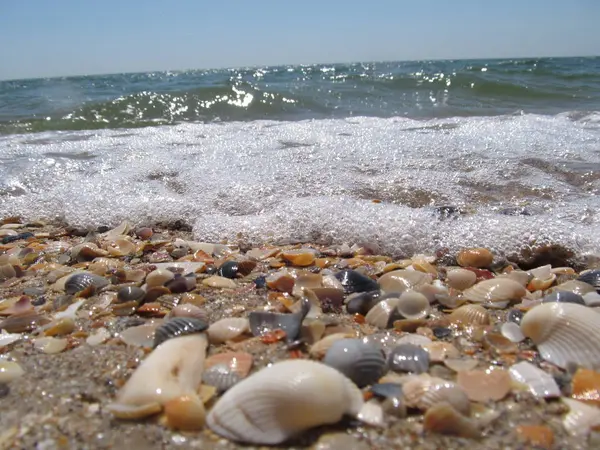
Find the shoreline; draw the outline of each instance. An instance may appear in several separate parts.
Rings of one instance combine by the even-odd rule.
[[[15,233],[34,233],[31,237],[1,244],[3,264],[13,267],[15,276],[5,271],[0,286],[0,315],[6,319],[26,312],[27,321],[11,326],[10,334],[21,334],[19,339],[0,348],[0,358],[17,363],[24,372],[7,383],[0,383],[0,448],[241,448],[238,444],[222,439],[206,427],[192,432],[171,430],[160,417],[126,421],[116,419],[107,408],[151,350],[138,345],[126,345],[121,338],[122,332],[164,317],[176,306],[190,304],[202,309],[209,324],[228,317],[246,318],[252,310],[288,312],[299,296],[292,290],[300,275],[312,290],[317,276],[322,285],[322,273],[354,269],[379,282],[386,273],[411,267],[414,271],[431,275],[428,286],[435,280],[448,289],[448,268],[458,267],[456,255],[440,253],[429,258],[398,259],[372,253],[370,248],[306,243],[259,251],[241,242],[230,248],[220,244],[195,248],[191,227],[184,223],[129,229],[126,225],[93,233],[61,224],[32,223],[38,226],[10,225]],[[553,436],[548,448],[592,448],[600,438],[593,430],[588,442],[567,432],[562,422],[569,409],[559,398],[542,399],[512,385],[500,400],[472,401],[471,421],[482,435],[478,440],[444,435],[424,428],[425,412],[412,406],[398,418],[386,409],[380,425],[366,425],[354,419],[312,429],[278,446],[284,448],[336,448],[323,446],[327,435],[356,448],[454,448],[465,447],[488,449],[532,445],[533,434],[525,425],[542,426],[544,439]],[[450,302],[462,298],[462,290],[453,289],[441,305],[435,297],[424,318],[383,329],[366,320],[366,314],[347,314],[340,299],[348,294],[321,302],[322,315],[313,320],[323,323],[322,335],[340,332],[360,338],[385,334],[396,339],[415,334],[430,340],[431,363],[426,373],[456,383],[458,374],[444,362],[448,355],[476,361],[477,370],[492,366],[503,374],[518,361],[529,361],[559,379],[562,398],[569,392],[573,374],[541,359],[535,345],[528,339],[508,345],[504,340],[492,341],[484,336],[501,336],[500,329],[511,309],[527,310],[525,299],[535,303],[543,293],[529,290],[506,307],[487,309],[488,323],[465,326],[449,321]],[[556,243],[507,262],[493,254],[494,260],[476,263],[476,282],[522,269],[528,270],[550,263],[553,268],[576,267],[574,271],[563,269],[543,292],[574,278],[585,268],[595,267],[593,261],[584,262],[578,255]],[[175,261],[206,264],[194,274],[194,287],[186,292],[163,291],[161,296],[126,308],[115,299],[121,286],[142,286],[153,265]],[[294,358],[307,360],[314,342],[291,347],[280,339],[273,342],[246,334],[230,342],[210,345],[208,357],[225,352],[242,352],[253,356],[252,375],[272,362]],[[68,296],[57,283],[75,269],[93,271],[108,282],[106,286],[80,296]],[[226,260],[255,262],[249,273],[233,279],[227,288],[206,286],[207,266],[219,267]],[[56,328],[56,315],[81,300],[85,300],[73,315],[73,327]],[[37,341],[46,335],[53,345],[65,344],[57,354],[43,350]],[[284,270],[292,272],[291,280],[256,281]],[[382,403],[365,386],[363,394],[381,407]],[[96,248],[81,249],[84,242],[97,243]],[[445,349],[436,361],[433,356],[438,346]],[[22,309],[8,316],[7,309],[14,306]],[[205,404],[209,411],[214,405],[214,398]]]

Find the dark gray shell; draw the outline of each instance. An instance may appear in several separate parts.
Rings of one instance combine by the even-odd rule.
[[[155,330],[154,347],[156,347],[169,339],[181,336],[203,332],[208,328],[208,323],[196,318],[188,317],[176,317],[165,322]]]
[[[227,278],[233,279],[237,278],[239,270],[239,266],[238,262],[234,261],[225,261],[219,268],[217,271],[217,275]]]
[[[349,294],[357,292],[363,292],[379,290],[379,286],[377,282],[357,271],[353,270],[343,270],[335,274],[335,276],[341,283],[346,293]]]
[[[388,365],[389,369],[398,372],[406,372],[420,374],[428,371],[430,363],[429,353],[421,347],[413,344],[400,344],[391,351],[388,357]]]
[[[241,379],[240,375],[225,364],[217,364],[205,370],[202,377],[202,382],[207,385],[213,386],[220,392],[224,392],[240,381]]]
[[[175,278],[166,283],[166,287],[173,293],[181,293],[188,292],[196,288],[197,281],[194,273],[183,276],[175,276]]]
[[[65,292],[68,294],[75,294],[82,291],[90,286],[93,286],[95,290],[101,289],[109,284],[109,281],[105,278],[101,276],[91,273],[77,273],[69,277],[65,284]]]
[[[138,287],[134,286],[126,286],[119,289],[117,293],[117,298],[119,302],[125,302],[134,301],[141,302],[146,295],[146,291]]]
[[[394,383],[378,383],[371,386],[370,391],[376,396],[382,398],[403,398],[403,393],[402,386],[398,384]]]
[[[251,332],[255,336],[260,336],[268,332],[278,329],[285,331],[286,335],[286,339],[288,343],[295,341],[299,336],[301,328],[302,322],[310,310],[310,302],[306,297],[302,301],[302,307],[300,311],[296,313],[288,314],[270,312],[256,311],[251,312],[248,317]]]
[[[354,382],[360,388],[374,383],[382,376],[385,371],[385,359],[382,351],[374,345],[366,343],[359,339],[343,339],[333,343],[327,352],[323,360],[323,363],[338,370]]]
[[[523,317],[523,312],[517,309],[512,309],[508,312],[507,317],[507,321],[517,323],[515,324],[520,324]]]
[[[348,301],[346,305],[346,309],[349,314],[357,314],[366,315],[370,309],[374,306],[380,301],[381,293],[380,289],[379,290],[371,291],[363,292],[352,294]]]
[[[585,282],[591,285],[595,288],[598,293],[600,293],[600,269],[596,269],[587,271],[580,275],[577,279],[579,281]]]
[[[566,303],[573,303],[583,305],[585,306],[586,304],[582,296],[578,294],[572,292],[566,291],[556,291],[546,296],[542,299],[542,303],[549,303],[553,302]]]
[[[395,346],[398,336],[393,334],[389,332],[382,332],[364,336],[362,339],[363,342],[368,344],[373,345],[380,349],[384,354],[384,356],[388,355]]]

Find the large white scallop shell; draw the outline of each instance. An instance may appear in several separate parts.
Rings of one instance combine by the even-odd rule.
[[[318,362],[306,360],[290,360],[277,363],[256,373],[232,387],[217,402],[208,415],[207,424],[215,433],[234,441],[258,444],[277,444],[302,431],[320,425],[337,423],[345,414],[356,417],[363,406],[363,398],[359,389],[347,378],[336,370]]]
[[[464,291],[464,297],[468,300],[478,303],[482,303],[489,307],[504,307],[510,300],[519,300],[526,295],[527,291],[521,284],[513,280],[506,278],[496,278],[482,281]]]
[[[554,302],[539,305],[527,312],[521,321],[521,329],[524,335],[530,338],[535,343],[542,358],[565,369],[568,363],[572,362],[584,367],[593,369],[600,366],[600,314],[591,308],[579,304]]]

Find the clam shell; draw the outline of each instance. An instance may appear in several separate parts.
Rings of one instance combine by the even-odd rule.
[[[506,338],[512,342],[517,343],[523,341],[525,337],[522,332],[520,327],[517,323],[511,322],[507,322],[501,325],[501,334]]]
[[[425,430],[442,434],[455,435],[460,437],[476,439],[481,437],[481,433],[476,423],[456,410],[452,405],[446,402],[442,402],[433,406],[425,412],[423,425]]]
[[[23,375],[25,372],[18,363],[4,360],[0,360],[0,383],[6,383],[10,382]]]
[[[401,316],[397,308],[400,303],[400,297],[391,297],[381,301],[372,307],[365,317],[366,322],[381,329],[390,328],[394,321],[401,318]]]
[[[585,271],[581,273],[577,280],[587,283],[597,290],[597,292],[600,293],[600,270],[598,269],[591,270]]]
[[[452,269],[447,271],[447,284],[454,289],[461,290],[461,291],[467,289],[475,284],[476,280],[476,274],[472,271],[460,268]]]
[[[206,323],[209,323],[209,317],[206,311],[197,306],[193,304],[180,304],[173,307],[169,314],[169,317],[188,317],[195,318],[201,320]]]
[[[600,372],[598,372],[581,368],[573,375],[571,394],[574,399],[578,400],[591,405],[600,406]]]
[[[377,290],[373,291],[369,291],[351,294],[346,300],[346,309],[349,314],[357,314],[366,315],[381,299],[381,291]]]
[[[485,280],[480,282],[468,289],[464,291],[464,297],[469,300],[476,303],[482,303],[490,307],[498,306],[503,307],[502,303],[521,299],[527,294],[527,290],[522,285],[515,281],[504,278],[494,278],[496,279]]]
[[[103,277],[92,273],[80,272],[72,275],[65,281],[65,292],[68,294],[75,294],[90,288],[94,290],[98,290],[108,285],[109,281]]]
[[[493,255],[488,249],[482,248],[471,248],[467,249],[464,249],[460,251],[456,258],[459,265],[463,267],[468,267],[483,268],[488,267],[492,264],[493,260]]]
[[[234,289],[237,287],[236,283],[232,280],[227,278],[215,275],[205,279],[202,282],[202,284],[208,286],[216,288],[223,288]]]
[[[560,389],[553,377],[544,371],[538,368],[529,362],[525,361],[522,361],[510,367],[509,371],[512,378],[517,382],[527,386],[528,390],[535,396],[539,398],[560,397],[561,393]]]
[[[109,243],[107,247],[107,251],[111,256],[118,257],[135,254],[136,250],[136,245],[132,242],[127,239],[119,238]]]
[[[490,400],[498,401],[504,398],[511,390],[511,378],[509,372],[503,369],[496,368],[492,370],[477,370],[461,371],[457,373],[457,383],[472,401],[481,402],[486,402]]]
[[[570,435],[580,437],[585,437],[589,434],[591,430],[600,426],[600,408],[597,408],[576,400],[565,398],[560,399],[569,407],[570,411],[563,419],[563,425],[565,429]]]
[[[535,343],[542,358],[562,368],[566,367],[571,362],[587,368],[593,368],[600,365],[600,314],[592,309],[581,305],[570,303],[547,303],[536,306],[525,314],[521,323],[521,329],[524,335],[530,338]]]
[[[432,341],[429,337],[414,333],[406,334],[395,340],[395,345],[410,344],[418,346],[424,347],[432,343]]]
[[[97,257],[103,257],[108,255],[108,252],[99,248],[97,245],[90,242],[86,242],[76,245],[71,248],[71,255],[72,259],[79,261],[90,261]]]
[[[186,395],[181,397],[167,401],[164,406],[164,411],[167,424],[170,428],[185,431],[197,431],[202,429],[205,425],[206,413],[203,403],[197,395]]]
[[[594,286],[586,282],[579,280],[569,280],[556,286],[551,289],[554,291],[566,291],[581,295],[582,296],[590,292],[594,292],[595,290]]]
[[[173,279],[175,275],[172,271],[165,269],[156,269],[148,274],[145,281],[148,288],[160,286],[164,286],[167,282]]]
[[[320,363],[306,360],[289,360],[274,364],[258,372],[234,386],[219,399],[208,415],[207,423],[211,430],[230,440],[263,445],[278,444],[303,431],[321,425],[338,423],[345,414],[357,417],[363,405],[362,393],[352,382],[336,370]]]
[[[430,362],[429,357],[429,353],[421,347],[413,344],[402,344],[395,347],[390,353],[387,360],[389,369],[398,372],[406,372],[419,374],[428,371]]]
[[[417,290],[418,287],[432,282],[433,278],[431,274],[412,270],[401,269],[389,272],[381,276],[378,280],[379,285],[384,292],[389,293],[401,293],[409,289],[413,289]]]
[[[237,338],[250,331],[249,319],[245,318],[234,318],[223,318],[211,324],[207,331],[211,344],[220,344]]]
[[[119,289],[117,293],[117,297],[118,301],[123,302],[135,301],[140,302],[142,301],[146,294],[146,291],[138,287],[134,286],[126,286]]]
[[[396,309],[404,318],[411,319],[419,319],[427,317],[430,311],[430,304],[428,299],[421,293],[411,290],[405,290],[400,296],[398,305]]]
[[[165,286],[171,291],[169,292],[178,294],[187,292],[191,291],[196,288],[196,284],[197,282],[195,274],[190,274],[185,276],[177,275],[176,274],[175,278],[167,282]]]
[[[547,295],[542,299],[542,303],[550,303],[554,302],[565,303],[573,303],[582,305],[586,305],[586,303],[581,295],[572,292],[566,291],[556,291]]]
[[[449,317],[452,322],[462,324],[463,326],[478,325],[486,325],[490,323],[490,317],[488,312],[482,305],[468,304],[460,307],[453,311],[449,316]]]
[[[203,332],[208,328],[208,324],[201,320],[190,317],[176,317],[165,322],[157,328],[156,327],[154,339],[154,347],[156,347],[168,340],[174,338],[181,336]]]
[[[312,358],[319,359],[323,358],[334,343],[338,341],[354,337],[354,334],[342,333],[335,333],[326,336],[313,344],[310,349],[309,354]]]
[[[379,286],[377,282],[363,274],[354,270],[343,270],[335,274],[335,276],[341,283],[346,293],[349,294],[357,292],[363,292],[379,290]]]
[[[403,384],[403,390],[407,406],[418,408],[424,411],[437,404],[443,402],[447,402],[462,414],[469,415],[471,407],[469,399],[465,392],[455,383],[424,374],[412,377]]]
[[[260,336],[268,332],[278,329],[285,331],[289,343],[297,339],[300,333],[302,322],[311,308],[311,302],[305,298],[301,304],[301,310],[296,313],[289,314],[273,313],[275,312],[254,311],[249,314],[248,318],[250,326],[250,330],[254,336]]]
[[[363,387],[377,381],[384,374],[386,362],[383,353],[380,349],[373,345],[366,343],[359,339],[342,339],[333,343],[326,353],[323,363],[338,370],[351,380],[359,387]]]

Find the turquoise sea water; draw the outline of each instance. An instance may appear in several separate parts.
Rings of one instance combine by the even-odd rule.
[[[367,243],[396,254],[431,253],[444,246],[452,251],[466,245],[483,245],[501,253],[550,242],[561,243],[581,254],[600,254],[600,58],[547,58],[539,59],[336,64],[110,75],[0,82],[0,216],[17,214],[27,218],[59,218],[81,226],[113,225],[126,218],[139,225],[181,219],[191,224],[198,239],[261,242],[305,241]]]

